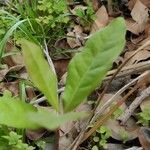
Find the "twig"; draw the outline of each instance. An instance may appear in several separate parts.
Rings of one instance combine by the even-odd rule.
[[[95,111],[98,106],[100,101],[103,97],[110,85],[112,81],[121,70],[132,57],[133,57],[140,51],[146,47],[150,45],[150,40],[148,41],[141,46],[128,58],[118,67],[117,71],[113,74],[112,78],[111,78],[106,86],[100,96],[99,95],[97,102],[98,100],[98,102],[94,110]]]
[[[83,139],[80,144],[90,137],[103,123],[107,121],[110,117],[118,108],[119,107],[123,104],[132,93],[138,89],[138,84],[130,91],[119,101],[117,103],[114,107],[113,105],[113,108],[110,109],[108,113],[102,116],[98,121],[94,123],[92,128],[86,133],[85,134]]]
[[[44,41],[45,48],[44,52],[46,56],[50,67],[53,71],[56,76],[56,72],[52,61],[50,56],[49,55],[48,49],[45,38]]]
[[[123,115],[120,116],[117,120],[121,121],[121,125],[124,125],[126,122],[130,117],[136,108],[140,105],[143,100],[150,96],[150,87],[147,88],[141,92],[141,95],[135,99],[125,111]]]
[[[44,96],[34,101],[31,101],[30,104],[34,104],[32,105],[37,104],[38,104],[42,102],[46,101],[46,97]],[[56,92],[60,93],[64,91],[65,87],[63,87],[57,90],[59,91]]]
[[[124,67],[122,69],[118,75],[116,75],[116,77],[114,79],[123,77],[129,75],[137,73],[143,72],[147,70],[150,70],[150,61],[147,61],[143,62],[136,64]],[[112,70],[108,72],[106,78],[102,81],[106,81],[111,79],[113,74],[117,71],[117,69],[113,69],[115,70]]]
[[[108,4],[108,9],[109,15],[112,15],[113,13],[113,6],[112,8],[113,3],[112,0],[107,0]]]
[[[118,96],[119,96],[127,89],[132,85],[136,83],[139,79],[145,76],[146,76],[150,75],[150,71],[146,72],[136,78],[130,82],[122,88],[114,95],[105,103],[103,104],[99,110],[94,116],[91,121],[92,124],[95,120],[96,120],[98,116],[102,114],[102,112],[106,110],[111,104],[117,100]]]

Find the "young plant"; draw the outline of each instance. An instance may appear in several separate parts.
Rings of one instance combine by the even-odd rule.
[[[75,55],[71,61],[68,68],[68,73],[65,90],[63,94],[62,99],[63,105],[62,106],[57,93],[57,78],[52,68],[48,64],[44,57],[42,47],[32,42],[25,39],[20,39],[19,44],[20,42],[27,70],[34,85],[37,88],[44,94],[47,99],[49,103],[53,107],[54,111],[49,112],[47,109],[39,108],[38,109],[31,105],[19,100],[18,98],[13,98],[7,91],[0,99],[0,124],[2,124],[18,128],[27,128],[36,129],[42,127],[53,130],[57,128],[62,124],[68,121],[72,120],[76,120],[80,118],[85,116],[85,113],[70,112],[72,111],[85,100],[88,95],[101,83],[107,72],[111,67],[113,62],[118,56],[122,50],[125,44],[125,32],[126,34],[125,23],[122,18],[118,18],[113,21],[105,28],[97,32],[90,37],[87,41],[81,52]]]
[[[28,30],[31,34],[29,36],[27,30],[26,31],[21,28],[20,29],[22,30],[16,30],[16,32],[14,35],[15,40],[19,39],[20,38],[27,37],[29,40],[31,35],[34,35],[34,38],[43,45],[45,45],[43,43],[44,39],[48,40],[48,42],[50,42],[57,39],[61,36],[61,37],[65,35],[65,30],[68,25],[69,21],[69,15],[66,1],[64,0],[54,0],[44,0],[20,1],[17,0],[13,1],[9,1],[5,7],[6,13],[7,11],[7,17],[5,17],[5,20],[10,20],[15,21],[15,20],[19,21],[26,20],[23,24]],[[11,19],[9,16],[8,14],[11,14]],[[49,47],[51,46],[50,44]]]
[[[30,146],[27,144],[22,142],[22,136],[17,134],[16,132],[12,131],[8,134],[10,135],[3,136],[1,137],[7,140],[7,142],[5,142],[5,147],[7,144],[7,148],[11,149],[12,150],[34,150],[35,148],[31,146]]]
[[[96,131],[96,134],[93,138],[93,140],[96,144],[97,142],[99,146],[98,147],[108,148],[107,147],[107,140],[110,136],[111,137],[112,134],[110,128],[109,130],[106,126],[102,126]]]
[[[150,124],[150,109],[144,109],[142,112],[138,113],[138,123],[142,124],[144,126],[149,126]]]
[[[86,10],[84,10],[81,8],[76,9],[76,13],[75,14],[78,18],[79,16],[80,24],[84,27],[90,27],[92,22],[93,22],[95,18],[96,18],[95,13],[93,9],[93,7],[91,3],[89,3]]]

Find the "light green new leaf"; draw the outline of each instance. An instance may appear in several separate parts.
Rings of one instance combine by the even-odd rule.
[[[35,123],[30,121],[30,119],[28,117],[28,113],[36,113],[37,111],[38,110],[34,107],[21,101],[17,99],[13,98],[10,96],[6,94],[5,93],[3,97],[0,97],[0,124],[9,126],[17,128],[28,128],[35,129],[40,127]]]
[[[64,103],[65,111],[69,111],[73,109],[77,106],[95,89],[101,82],[112,65],[113,62],[118,56],[123,49],[125,44],[125,36],[126,32],[124,19],[120,18],[118,18],[113,21],[106,27],[93,35],[90,38],[86,43],[85,47],[82,50],[82,52],[77,54],[71,61],[69,65],[65,91],[64,92],[63,99]]]
[[[22,44],[21,45],[23,52],[24,59],[25,61],[25,65],[30,76],[32,81],[35,85],[47,98],[49,103],[58,111],[58,105],[57,88],[57,80],[56,76],[53,71],[49,66],[43,55],[41,48],[37,45],[36,44],[29,41],[25,39],[22,39],[18,42]]]
[[[53,111],[51,112],[44,109],[41,109],[37,112],[39,113],[31,113],[29,114],[29,118],[30,118],[32,122],[34,122],[40,126],[48,129],[53,130],[57,128],[61,125],[69,121],[74,121],[82,118],[88,115],[87,113],[83,112],[72,112],[64,114],[58,114],[58,113]]]

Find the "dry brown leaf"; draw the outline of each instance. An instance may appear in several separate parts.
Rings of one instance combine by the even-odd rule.
[[[96,13],[96,19],[93,24],[91,29],[91,33],[92,33],[104,27],[108,24],[109,20],[108,14],[106,9],[105,6],[101,6]]]
[[[128,6],[129,10],[132,10],[136,2],[136,0],[131,0],[128,2]],[[150,0],[139,0],[148,8],[150,8]]]
[[[117,140],[123,140],[124,135],[126,132],[127,136],[127,139],[125,140],[129,141],[136,138],[137,136],[137,132],[138,134],[139,127],[136,123],[132,118],[129,118],[125,126],[121,126],[119,123],[119,121],[111,119],[108,120],[105,124],[110,130],[111,128],[112,133],[112,137]]]
[[[19,94],[19,82],[17,79],[17,81],[5,83],[4,82],[0,83],[0,91],[3,92],[6,90],[10,91],[11,93],[12,91],[13,96],[18,96]]]
[[[0,81],[2,81],[7,73],[8,73],[8,69],[9,70],[7,65],[5,65],[0,71]]]
[[[21,53],[19,52],[13,55],[9,56],[8,56],[4,58],[4,62],[10,67],[17,65],[24,65],[23,57]],[[10,42],[7,42],[5,50],[5,52],[9,52],[16,51],[16,47]]]
[[[140,51],[130,59],[126,65],[131,65],[137,63],[141,61],[148,60],[146,59],[150,58],[150,51],[149,51],[145,49],[141,51]],[[135,51],[128,51],[130,52],[126,52],[124,57],[125,59],[130,57],[134,52]]]
[[[139,43],[140,46],[149,41],[150,41],[150,36],[148,37],[144,40]],[[149,46],[145,47],[145,49],[150,51],[150,44]]]
[[[92,3],[93,3],[93,7],[94,11],[97,11],[99,9],[100,5],[100,4],[99,0],[93,0]]]
[[[36,95],[33,88],[31,87],[27,87],[26,89],[26,93],[29,100],[30,102],[34,97],[35,99]]]
[[[139,24],[143,24],[147,23],[149,19],[148,8],[139,0],[137,0],[131,12],[131,15],[134,21],[135,21]]]
[[[47,131],[43,129],[33,130],[28,130],[27,128],[26,132],[26,136],[31,140],[37,140],[41,138],[46,132]]]
[[[67,67],[69,63],[70,60],[68,59],[61,59],[59,60],[53,60],[54,66],[56,70],[56,72],[59,78],[59,80],[66,71],[67,71]]]
[[[136,22],[131,19],[127,19],[125,20],[126,24],[127,30],[137,35],[140,33],[142,33],[144,31],[147,24],[142,25],[144,24],[140,24]]]

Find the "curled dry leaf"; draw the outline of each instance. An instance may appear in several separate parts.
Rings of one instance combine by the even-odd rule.
[[[127,19],[125,20],[126,24],[127,30],[137,35],[140,33],[141,33],[146,29],[144,28],[148,25],[146,24],[142,25],[144,24],[140,24],[131,19]]]
[[[101,6],[96,13],[96,19],[93,24],[91,29],[91,33],[92,33],[102,28],[103,28],[108,24],[109,20],[108,14],[106,9],[105,6]]]

